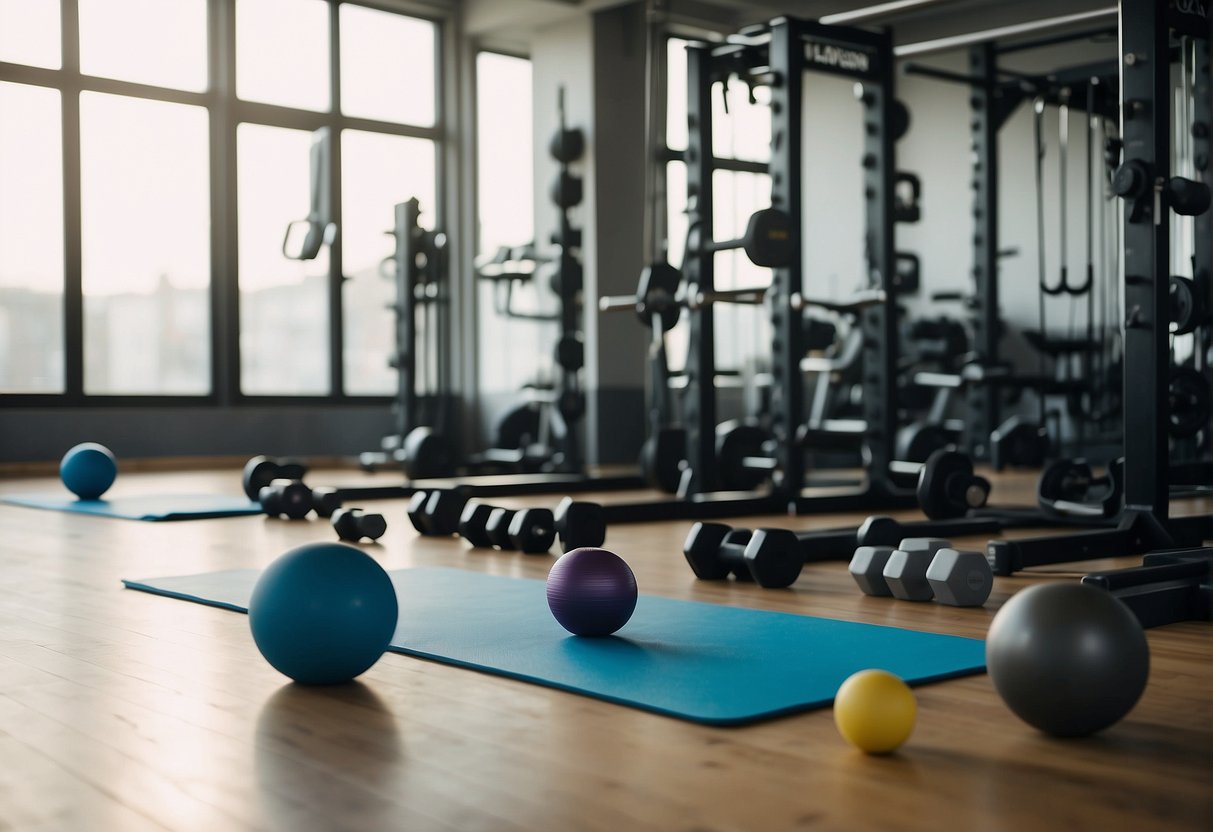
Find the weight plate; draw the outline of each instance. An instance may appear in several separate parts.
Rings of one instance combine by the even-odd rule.
[[[721,489],[729,491],[753,490],[769,478],[770,471],[749,467],[744,463],[747,457],[769,457],[763,446],[772,438],[770,433],[763,428],[734,421],[726,421],[716,427],[716,450],[717,480]]]
[[[1172,437],[1183,438],[1194,436],[1209,423],[1213,406],[1213,397],[1209,383],[1201,373],[1189,367],[1172,368],[1169,385],[1169,432]]]
[[[657,436],[648,438],[642,447],[640,463],[646,480],[655,487],[667,493],[677,493],[680,484],[682,473],[682,463],[686,456],[686,432],[678,428],[664,428],[659,431]]]
[[[973,465],[969,457],[962,453],[945,450],[937,450],[928,458],[920,472],[916,492],[920,507],[929,519],[945,519],[963,517],[969,508],[961,495],[952,494],[947,481],[956,476],[973,476]]]

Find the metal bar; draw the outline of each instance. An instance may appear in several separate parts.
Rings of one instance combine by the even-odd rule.
[[[985,78],[936,68],[914,63],[906,63],[901,68],[902,73],[906,75],[916,75],[973,87],[983,86],[986,82]]]
[[[883,18],[893,17],[908,13],[917,12],[935,6],[946,5],[957,0],[892,0],[887,2],[868,7],[827,15],[820,18],[819,22],[826,25],[855,25],[867,23]]]
[[[342,238],[343,225],[342,208],[342,131],[335,127],[329,135],[330,185],[331,200],[330,209],[330,221],[336,225],[337,232],[330,246],[328,295],[329,299],[329,351],[330,359],[329,376],[330,394],[340,396],[345,392],[344,353],[343,289],[345,281]],[[341,113],[341,82],[340,3],[332,3],[329,10],[330,90],[331,113]]]
[[[714,380],[715,376],[714,311],[710,305],[690,313],[690,345],[685,370],[687,382],[683,413],[687,434],[687,459],[691,480],[684,484],[686,493],[695,494],[713,491],[716,487],[715,442],[716,409]],[[688,118],[688,146],[686,151],[688,208],[691,222],[713,223],[713,172],[711,158],[713,127],[711,94],[712,88],[712,63],[709,45],[696,44],[687,48]],[[683,267],[686,281],[708,292],[714,289],[714,255],[709,252],[686,255]]]
[[[981,365],[994,366],[999,361],[1000,311],[998,260],[999,238],[999,119],[995,112],[1000,88],[997,79],[997,57],[992,42],[972,47],[969,56],[969,74],[982,80],[971,94],[971,135],[973,150],[972,180],[974,229],[973,306],[971,320],[975,353]],[[973,384],[965,387],[966,423],[962,445],[974,459],[983,460],[990,458],[990,435],[999,423],[999,388],[992,384]]]
[[[1168,432],[1170,211],[1158,190],[1171,173],[1171,132],[1169,31],[1165,17],[1167,4],[1148,0],[1123,0],[1122,5],[1120,55],[1124,56],[1121,71],[1122,128],[1125,168],[1137,166],[1144,171],[1141,192],[1126,200],[1123,227],[1124,267],[1124,392],[1125,508],[1148,512],[1165,524],[1168,517]]]
[[[804,377],[800,370],[800,360],[804,355],[803,316],[791,308],[791,298],[803,293],[803,228],[799,226],[793,236],[788,267],[774,269],[768,291],[771,301],[769,308],[772,343],[771,429],[778,444],[776,455],[784,479],[777,485],[787,498],[798,494],[805,480],[804,452],[795,441],[796,431],[804,421]],[[771,88],[771,206],[781,209],[802,226],[802,168],[803,126],[802,107],[805,78],[805,47],[799,21],[781,17],[772,27],[769,54],[772,69],[783,76],[784,84]]]
[[[909,57],[951,50],[1004,39],[1115,16],[1118,12],[1117,6],[1112,6],[1090,11],[999,27],[967,34],[941,38],[933,40],[901,45],[894,48],[894,55],[899,58]]]
[[[1059,34],[1010,44],[998,48],[998,54],[1008,54],[1072,42],[1102,36],[1115,36],[1119,32],[1115,26],[1104,26]]]
[[[84,397],[84,303],[82,287],[82,234],[81,177],[82,173],[79,93],[76,88],[79,68],[79,40],[77,0],[64,0],[61,4],[61,39],[63,78],[67,82],[60,88],[63,179],[64,307],[65,364],[64,392],[69,402]]]
[[[209,46],[210,102],[209,117],[211,184],[211,266],[210,270],[211,362],[212,392],[221,403],[230,403],[239,396],[240,363],[239,326],[240,305],[239,292],[237,173],[236,164],[236,123],[232,117],[230,102],[235,100],[235,12],[230,4],[217,3],[210,6],[208,17],[210,31]]]

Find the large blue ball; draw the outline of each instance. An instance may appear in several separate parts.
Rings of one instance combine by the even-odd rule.
[[[108,448],[94,442],[85,442],[77,445],[68,450],[61,460],[60,469],[61,480],[67,488],[83,500],[97,500],[115,481],[117,474],[117,464],[115,456]]]
[[[273,562],[258,579],[249,602],[249,621],[254,641],[266,660],[277,670],[303,684],[334,684],[349,681],[370,668],[386,651],[398,622],[398,602],[389,574],[374,560],[354,546],[328,542],[308,544],[291,550]]]
[[[638,595],[637,585],[633,572],[625,561],[617,555],[604,549],[586,547],[572,550],[560,557],[550,570],[546,590],[549,607],[556,620],[568,631],[581,636],[604,636],[615,632],[628,622],[636,606]]]

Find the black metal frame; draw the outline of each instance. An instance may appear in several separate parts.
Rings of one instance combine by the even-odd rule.
[[[240,389],[237,181],[236,176],[236,127],[242,122],[312,131],[328,125],[338,138],[344,128],[425,139],[435,144],[435,185],[440,186],[446,174],[441,144],[445,135],[443,37],[444,19],[370,0],[331,0],[329,8],[330,111],[312,112],[236,98],[235,5],[224,0],[207,0],[208,82],[205,92],[186,91],[80,74],[78,0],[60,0],[61,69],[52,69],[0,62],[0,80],[57,89],[61,93],[64,203],[64,326],[65,368],[64,393],[2,394],[5,407],[218,405],[389,404],[391,396],[344,395],[344,333],[340,234],[331,244],[328,294],[329,314],[330,394],[311,396],[245,395]],[[203,107],[208,111],[211,227],[210,312],[210,393],[195,396],[177,395],[86,394],[84,390],[81,231],[81,189],[79,97],[86,90]],[[340,113],[340,6],[360,6],[432,23],[435,28],[435,124],[425,127],[345,116]],[[333,221],[340,225],[340,140],[332,144]],[[443,189],[437,186],[436,216],[444,216]]]
[[[1169,316],[1170,237],[1171,213],[1162,189],[1171,172],[1172,113],[1170,87],[1171,35],[1174,30],[1206,41],[1213,35],[1208,11],[1185,13],[1157,0],[1121,0],[1120,27],[1122,137],[1125,162],[1141,163],[1151,176],[1144,194],[1127,201],[1123,229],[1124,265],[1124,425],[1125,489],[1124,506],[1117,529],[1010,541],[991,541],[986,550],[997,575],[1030,567],[1115,555],[1138,554],[1155,550],[1195,546],[1213,535],[1213,516],[1169,517],[1168,381],[1170,361]]]
[[[759,513],[798,513],[915,506],[914,492],[897,484],[890,466],[897,416],[894,406],[896,355],[895,253],[893,235],[894,141],[890,130],[894,80],[892,42],[889,34],[783,17],[745,31],[746,49],[739,52],[735,44],[692,43],[688,47],[688,148],[680,155],[687,165],[688,211],[710,229],[713,212],[712,172],[719,167],[738,170],[737,164],[712,157],[712,85],[738,72],[749,73],[742,80],[769,85],[771,98],[771,161],[762,167],[772,176],[772,204],[798,221],[802,215],[802,94],[806,72],[826,72],[856,79],[865,109],[864,179],[869,279],[873,288],[885,290],[885,301],[861,311],[858,322],[864,337],[864,415],[868,426],[865,448],[867,476],[854,490],[824,494],[806,493],[806,469],[797,431],[805,421],[804,380],[800,364],[804,354],[803,318],[797,304],[805,284],[799,235],[795,234],[790,267],[775,269],[764,301],[770,317],[773,346],[771,428],[775,437],[777,479],[768,493],[741,495],[717,490],[714,315],[711,303],[688,310],[691,346],[687,357],[683,423],[687,431],[687,466],[680,500],[606,505],[607,520],[614,523],[677,519],[704,519]],[[703,292],[714,290],[714,252],[705,244],[698,253],[689,252],[682,265],[685,282]]]
[[[1029,42],[1002,46],[990,41],[970,47],[968,75],[913,63],[905,65],[904,72],[970,87],[970,127],[973,152],[972,177],[974,231],[972,242],[974,250],[973,293],[968,299],[973,337],[973,353],[978,364],[987,366],[999,364],[999,343],[1001,335],[999,265],[1000,238],[999,219],[1000,186],[998,170],[1000,130],[1024,101],[1038,95],[1055,104],[1058,91],[1072,85],[1086,83],[1090,77],[1115,75],[1117,67],[1114,61],[1078,66],[1036,77],[999,69],[998,59],[1001,54],[1085,39],[1108,29],[1053,35]],[[976,460],[991,459],[991,433],[1001,424],[1002,388],[999,382],[1012,379],[999,377],[988,382],[964,384],[965,424],[960,446]],[[1093,102],[1099,114],[1114,118],[1115,108],[1103,99]],[[1067,100],[1070,109],[1085,110],[1089,103],[1082,97]]]

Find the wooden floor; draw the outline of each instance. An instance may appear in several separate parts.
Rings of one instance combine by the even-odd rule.
[[[968,829],[1213,830],[1213,627],[1192,622],[1149,631],[1152,668],[1144,699],[1124,721],[1093,739],[1062,741],[1046,737],[1017,720],[1002,704],[985,675],[918,688],[919,722],[908,744],[891,758],[867,758],[840,740],[829,708],[744,728],[707,728],[517,681],[390,654],[353,685],[313,690],[289,684],[257,654],[243,615],[123,590],[119,579],[264,565],[293,545],[333,537],[327,524],[244,518],[160,524],[111,520],[0,506],[0,794],[0,829],[106,830],[177,829],[611,830]],[[982,638],[996,609],[1016,590],[1046,581],[1071,580],[1090,569],[1133,564],[1133,558],[1078,564],[996,581],[990,605],[974,611],[860,596],[841,563],[809,566],[791,592],[695,581],[679,552],[687,522],[612,528],[607,545],[631,562],[643,593],[732,605],[782,610]],[[543,578],[553,558],[473,551],[457,540],[419,540],[398,501],[379,502],[391,528],[373,552],[386,568],[438,564],[499,574]],[[124,474],[112,493],[238,491],[238,472]],[[1029,478],[996,479],[995,493],[1029,500]],[[54,479],[8,479],[0,491],[56,490]],[[761,522],[798,528],[834,525],[849,518],[835,516]],[[360,473],[311,477],[360,481]]]

